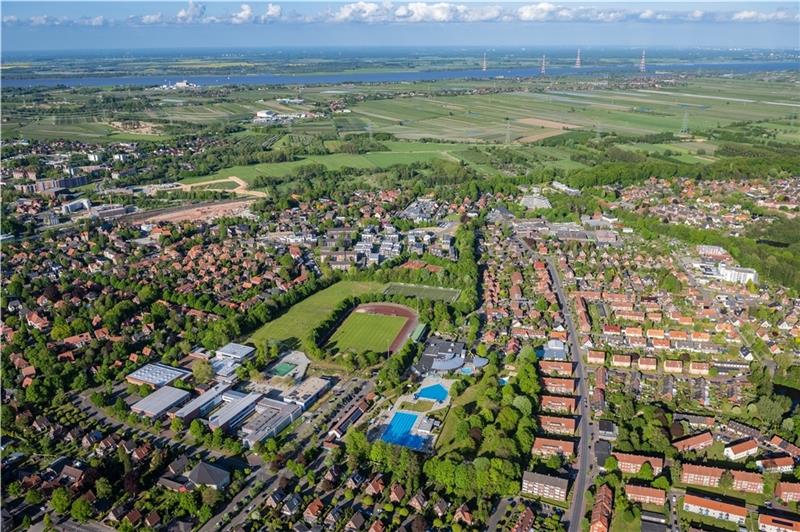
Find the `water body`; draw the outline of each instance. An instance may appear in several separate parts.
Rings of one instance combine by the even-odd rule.
[[[431,71],[381,72],[358,72],[342,74],[263,74],[224,76],[199,75],[195,76],[135,76],[113,77],[94,76],[53,78],[20,78],[2,79],[2,85],[9,88],[50,87],[61,85],[73,87],[128,86],[157,86],[185,80],[203,86],[242,84],[247,85],[315,85],[349,83],[387,83],[435,81],[454,79],[531,78],[542,77],[539,66],[509,69],[489,69],[485,71],[478,69]],[[800,61],[766,61],[761,62],[678,63],[656,64],[649,67],[647,75],[678,72],[695,74],[716,73],[744,74],[754,72],[783,70],[800,71]],[[579,70],[569,66],[555,66],[547,68],[547,75],[557,76],[570,75],[629,75],[638,73],[638,64],[621,64],[609,66],[585,66]]]

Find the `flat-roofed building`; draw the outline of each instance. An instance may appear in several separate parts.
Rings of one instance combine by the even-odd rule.
[[[241,361],[245,361],[253,357],[256,351],[254,347],[236,343],[229,343],[215,351],[217,356],[234,359]]]
[[[257,413],[248,420],[241,429],[244,435],[243,441],[250,449],[257,443],[276,435],[301,415],[302,411],[301,407],[295,404],[289,404],[269,398],[264,398],[257,402],[255,409]]]
[[[800,532],[800,520],[793,516],[776,516],[764,514],[759,514],[758,519],[758,530],[761,532]]]
[[[525,495],[535,496],[558,501],[565,501],[567,497],[569,480],[564,478],[526,471],[523,474],[521,492]]]
[[[190,396],[190,392],[169,386],[162,386],[131,406],[131,411],[139,415],[154,419],[159,419],[165,415],[169,410],[184,403]]]
[[[660,506],[664,506],[666,499],[666,490],[649,487],[630,484],[625,484],[625,490],[626,496],[629,500],[643,504],[652,504]]]
[[[288,390],[283,396],[283,400],[287,403],[293,403],[298,405],[304,410],[311,406],[332,384],[329,380],[318,377],[307,377],[304,381]]]
[[[744,525],[747,515],[747,511],[746,507],[723,502],[713,499],[698,496],[690,494],[684,495],[683,508],[685,511],[717,519],[735,523],[739,525]]]
[[[189,422],[198,417],[204,416],[223,401],[223,393],[230,389],[230,384],[226,383],[219,383],[198,396],[192,399],[175,412],[174,417],[180,419],[185,422]]]
[[[184,380],[192,374],[187,370],[170,366],[160,363],[149,363],[127,375],[126,379],[129,383],[138,385],[145,384],[153,388],[158,388],[169,384],[177,379]]]
[[[209,417],[209,428],[212,430],[219,428],[225,431],[236,428],[248,417],[255,411],[256,403],[263,397],[258,393],[250,393],[245,396],[237,400],[228,402]]]

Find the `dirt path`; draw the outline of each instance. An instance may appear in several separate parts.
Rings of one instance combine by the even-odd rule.
[[[188,184],[181,184],[181,190],[190,191],[195,188],[212,184],[233,182],[237,184],[237,187],[233,189],[220,189],[210,188],[206,190],[213,190],[225,192],[232,192],[236,194],[246,195],[256,197],[267,197],[266,192],[255,190],[250,190],[247,182],[236,176],[229,176],[228,178],[218,179],[198,183]]]

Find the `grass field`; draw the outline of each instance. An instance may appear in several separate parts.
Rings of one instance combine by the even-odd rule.
[[[467,150],[470,146],[463,144],[441,143],[400,142],[384,142],[391,151],[370,152],[363,154],[348,154],[340,153],[325,155],[308,156],[300,160],[282,163],[267,163],[226,168],[210,175],[183,179],[181,183],[192,184],[235,176],[250,182],[261,176],[274,177],[285,177],[300,167],[311,164],[321,164],[333,170],[349,167],[354,168],[379,170],[397,164],[404,164],[442,159],[458,161],[460,153]]]
[[[356,296],[371,292],[377,292],[383,288],[383,284],[371,282],[341,281],[309,297],[293,306],[283,315],[259,328],[248,340],[257,344],[270,340],[286,341],[292,339],[303,339],[309,331],[320,323],[326,318],[339,302],[350,296]]]
[[[371,351],[380,353],[386,352],[408,319],[404,317],[374,314],[363,312],[354,312],[349,315],[332,336],[328,346],[340,352],[346,352],[361,353]]]
[[[389,295],[401,295],[411,297],[416,297],[438,301],[454,302],[460,296],[460,291],[455,289],[437,287],[421,285],[413,285],[397,283],[389,283],[385,289],[384,294]]]

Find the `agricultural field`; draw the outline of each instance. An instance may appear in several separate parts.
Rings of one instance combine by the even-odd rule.
[[[452,302],[456,301],[460,294],[460,290],[421,285],[414,285],[398,283],[389,283],[384,291],[384,295],[400,295],[410,297],[415,297],[439,301]]]
[[[305,337],[309,331],[318,325],[331,313],[338,303],[348,297],[360,295],[371,292],[378,292],[383,288],[383,284],[371,282],[341,281],[294,305],[283,315],[259,328],[248,340],[256,345],[271,340],[284,341],[292,339],[298,340]]]
[[[453,140],[513,141],[531,142],[559,134],[571,129],[588,129],[632,135],[639,135],[666,131],[679,132],[685,126],[690,130],[706,129],[739,121],[763,119],[768,116],[778,119],[800,109],[800,102],[787,85],[776,84],[773,91],[764,84],[736,81],[724,82],[721,91],[713,90],[719,80],[693,82],[687,87],[657,90],[618,90],[519,92],[485,95],[423,97],[365,101],[353,107],[353,116],[369,123],[377,130],[392,132],[400,138],[415,138],[432,137]]]
[[[407,317],[382,315],[378,314],[353,312],[343,322],[330,339],[328,347],[340,352],[346,352],[361,353],[369,351],[378,352],[386,352],[407,321]]]

